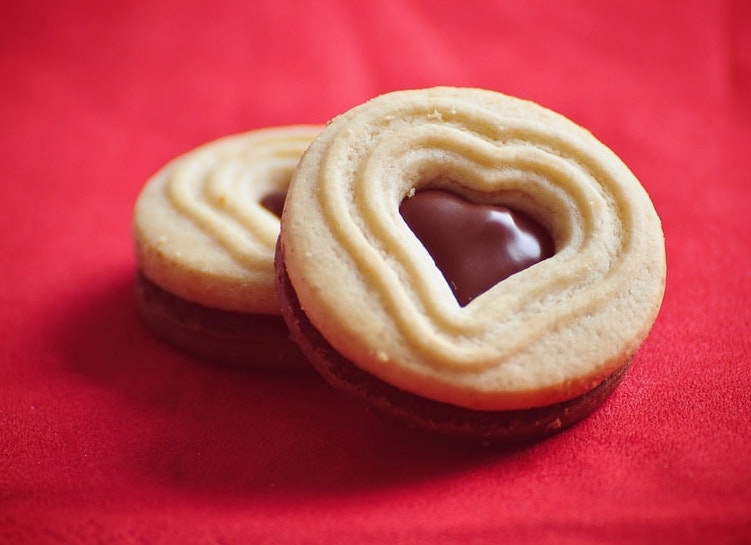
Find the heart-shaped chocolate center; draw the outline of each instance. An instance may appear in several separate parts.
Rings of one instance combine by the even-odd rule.
[[[445,277],[460,305],[465,306],[473,299],[504,279],[554,255],[555,247],[552,238],[545,228],[525,214],[503,206],[473,203],[456,194],[444,190],[432,189],[419,192],[401,203],[400,212],[405,221],[433,258],[436,265]]]

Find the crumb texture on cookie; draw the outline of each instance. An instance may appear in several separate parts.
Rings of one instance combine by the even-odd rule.
[[[144,275],[163,288],[189,301],[210,307],[239,312],[278,314],[273,275],[274,250],[279,231],[279,218],[260,203],[269,194],[286,190],[293,171],[305,149],[322,128],[317,126],[300,125],[257,130],[225,137],[199,147],[170,162],[150,179],[144,187],[135,206],[133,226],[138,264]]]
[[[293,177],[285,209],[281,239],[287,273],[308,318],[335,349],[365,371],[408,392],[471,409],[488,410],[522,409],[565,401],[589,391],[627,362],[647,335],[660,307],[665,284],[665,251],[660,221],[644,188],[620,159],[586,130],[562,116],[533,103],[487,90],[446,87],[388,93],[336,117],[307,150]],[[524,212],[546,227],[555,241],[555,255],[504,280],[461,307],[429,255],[399,215],[400,202],[424,188],[444,188],[479,203],[501,204]]]

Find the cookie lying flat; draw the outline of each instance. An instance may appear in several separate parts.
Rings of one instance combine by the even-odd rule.
[[[666,274],[664,244],[660,221],[644,188],[615,154],[574,122],[535,104],[483,89],[435,88],[382,95],[334,119],[312,143],[293,176],[283,214],[276,267],[282,313],[296,341],[317,370],[333,384],[408,424],[485,441],[526,439],[556,432],[587,416],[615,389],[650,329],[661,305]]]
[[[301,155],[321,128],[316,126],[291,126],[258,130],[226,137],[202,146],[170,162],[147,182],[137,200],[132,221],[138,266],[137,290],[141,312],[147,325],[162,339],[198,357],[229,364],[278,368],[299,366],[303,359],[289,336],[279,311],[274,285],[273,258],[279,227],[279,217],[290,177]]]

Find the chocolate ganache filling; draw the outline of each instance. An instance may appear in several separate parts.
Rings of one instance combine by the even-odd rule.
[[[459,303],[463,306],[496,284],[512,275],[552,256],[555,252],[554,241],[545,228],[527,215],[500,205],[473,203],[450,191],[434,189],[420,191],[400,204],[400,214],[415,235],[422,243],[447,281]]]
[[[277,216],[281,218],[282,213],[286,196],[286,191],[273,191],[264,196],[259,203],[265,208]]]

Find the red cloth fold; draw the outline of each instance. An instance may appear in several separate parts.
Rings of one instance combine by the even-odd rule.
[[[0,273],[0,543],[532,543],[751,543],[751,245],[749,154],[751,147],[751,4],[745,1],[505,2],[471,0],[449,4],[414,0],[368,3],[323,2],[94,2],[16,2],[0,7]],[[181,355],[153,339],[138,319],[132,287],[134,261],[130,232],[131,207],[146,178],[172,157],[219,136],[265,126],[323,121],[383,91],[439,84],[480,86],[532,99],[561,112],[593,131],[629,164],[651,195],[664,223],[668,255],[668,286],[661,314],[624,383],[596,414],[571,430],[528,448],[478,450],[403,430],[331,391],[315,376],[288,377],[216,368]]]

